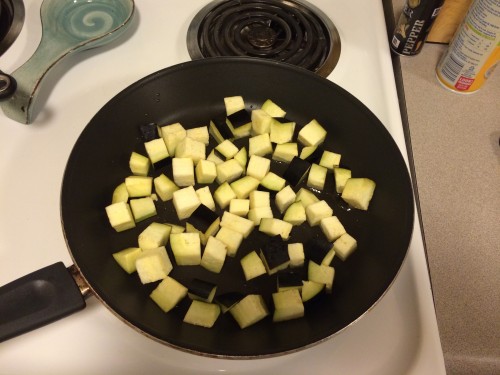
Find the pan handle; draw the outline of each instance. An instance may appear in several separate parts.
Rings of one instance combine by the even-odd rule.
[[[71,274],[61,261],[27,275],[0,287],[0,342],[4,341],[31,330],[38,328],[84,308],[86,304],[80,289]]]

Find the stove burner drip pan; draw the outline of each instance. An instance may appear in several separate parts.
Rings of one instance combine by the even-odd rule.
[[[189,54],[193,60],[209,57],[230,56],[244,56],[271,59],[299,66],[326,77],[332,72],[340,57],[340,37],[331,20],[320,10],[304,1],[292,0],[216,0],[204,7],[193,19],[188,29],[187,42]]]

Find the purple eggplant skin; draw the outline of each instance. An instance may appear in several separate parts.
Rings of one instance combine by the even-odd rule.
[[[292,160],[283,174],[283,178],[288,181],[291,186],[297,186],[305,177],[307,173],[311,166],[309,162],[300,158],[301,157],[294,156]]]
[[[228,116],[227,117],[227,118],[233,127],[233,128],[237,128],[241,126],[245,125],[251,122],[251,113],[245,109],[242,109]]]
[[[143,142],[148,142],[152,140],[160,138],[160,136],[158,130],[158,126],[156,123],[152,122],[153,123],[143,124],[145,125],[140,125],[139,129],[143,140],[145,141]]]
[[[214,222],[218,219],[218,215],[213,211],[204,205],[202,203],[191,215],[187,221],[195,228],[203,233],[205,233]]]
[[[282,240],[281,236],[278,235],[270,238],[261,248],[261,254],[265,259],[269,269],[273,269],[282,265],[290,260],[288,253],[287,243]]]

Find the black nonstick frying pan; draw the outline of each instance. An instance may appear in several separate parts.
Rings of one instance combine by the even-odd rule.
[[[99,111],[81,134],[69,158],[64,177],[61,196],[61,218],[67,244],[77,268],[95,295],[117,316],[139,331],[154,339],[179,349],[198,354],[227,358],[252,358],[283,354],[305,348],[329,338],[350,325],[373,307],[394,281],[405,258],[412,233],[414,214],[412,188],[406,165],[397,146],[383,125],[362,103],[337,85],[308,71],[281,63],[243,58],[213,58],[184,63],[156,72],[125,89]],[[223,97],[242,95],[249,109],[258,107],[268,98],[287,110],[287,117],[301,126],[315,118],[329,131],[323,148],[342,154],[341,164],[351,169],[354,176],[371,178],[378,184],[368,212],[351,209],[334,193],[333,178],[330,174],[324,192],[316,194],[329,203],[350,234],[358,240],[358,250],[345,261],[334,258],[335,278],[332,294],[324,294],[306,303],[304,318],[273,324],[271,317],[242,330],[228,313],[220,317],[212,329],[181,323],[185,309],[184,302],[166,315],[148,296],[157,283],[142,285],[136,275],[127,275],[113,259],[112,253],[137,244],[137,235],[153,221],[174,223],[178,221],[171,203],[157,203],[158,216],[139,223],[135,229],[117,233],[110,227],[104,209],[110,202],[113,190],[129,173],[128,160],[132,151],[145,152],[138,126],[149,123],[165,124],[180,122],[187,128],[205,125],[224,110]],[[239,264],[239,259],[267,239],[255,230],[240,248],[236,257],[227,260],[221,274],[217,275],[195,266],[174,266],[173,277],[188,285],[193,278],[201,278],[218,284],[217,292],[262,293],[268,297],[277,285],[271,277],[264,277],[245,283]],[[64,287],[72,306],[61,313],[52,301],[61,297],[52,292],[54,280],[49,275],[47,280],[37,284],[51,285],[43,298],[51,301],[38,304],[40,309],[50,306],[58,317],[85,306],[74,283]],[[17,309],[10,309],[10,321],[0,321],[0,337],[6,339],[37,325],[30,316]],[[25,292],[35,288],[17,281],[1,288],[0,305],[17,300],[27,301],[15,293],[21,289]],[[293,230],[290,242],[305,242],[310,238],[321,235],[318,228],[311,228],[306,224]],[[160,173],[171,174],[169,168],[153,171],[154,177]],[[279,173],[284,166],[276,164],[272,167]],[[31,304],[24,303],[25,307],[36,310]]]

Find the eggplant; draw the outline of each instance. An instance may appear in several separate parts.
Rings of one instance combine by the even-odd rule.
[[[198,230],[203,233],[205,233],[219,217],[216,213],[209,208],[202,204],[201,203],[191,215],[188,220],[191,225]]]
[[[235,129],[248,124],[249,123],[251,123],[251,113],[246,110],[246,109],[242,109],[238,111],[227,116],[227,119],[232,127]]]
[[[155,139],[160,138],[160,136],[158,130],[158,126],[156,123],[152,122],[151,123],[140,125],[139,128],[141,135],[142,138],[144,142],[148,142]]]
[[[199,279],[195,278],[188,284],[188,294],[190,298],[207,302],[211,303],[216,293],[217,285],[204,280]]]
[[[289,185],[295,186],[299,184],[304,178],[312,165],[308,161],[304,160],[299,157],[295,156],[291,161],[287,168],[283,174],[283,178],[291,184]]]
[[[270,238],[261,248],[261,252],[260,254],[263,261],[269,274],[277,273],[276,272],[287,267],[290,261],[287,245],[282,239],[281,236],[277,235]]]

